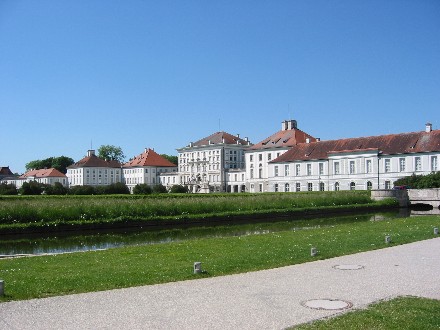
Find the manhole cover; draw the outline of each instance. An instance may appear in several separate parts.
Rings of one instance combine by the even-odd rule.
[[[302,303],[303,306],[314,309],[325,310],[340,310],[347,309],[352,307],[352,303],[345,301],[341,300],[329,299],[317,299],[313,300],[309,300],[305,302]]]
[[[334,268],[340,270],[359,270],[364,268],[365,267],[361,265],[351,264],[348,264],[344,265],[337,265],[332,268]]]

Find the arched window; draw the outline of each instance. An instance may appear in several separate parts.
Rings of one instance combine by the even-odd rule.
[[[285,192],[289,192],[290,191],[290,187],[289,183],[285,183]]]
[[[351,182],[350,185],[350,190],[355,190],[356,186],[355,182]]]
[[[372,183],[373,182],[369,181],[367,183],[367,190],[372,190]]]
[[[274,191],[277,192],[278,192],[279,188],[278,189],[278,184],[275,184],[274,187]]]
[[[334,188],[335,191],[339,191],[340,190],[340,186],[339,182],[336,182]]]
[[[320,182],[319,186],[319,190],[322,191],[326,190],[325,189],[325,185],[324,182]]]

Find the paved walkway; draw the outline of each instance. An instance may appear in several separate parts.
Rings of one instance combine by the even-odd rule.
[[[375,301],[402,295],[409,295],[440,299],[440,237],[405,245],[270,270],[213,278],[100,292],[5,303],[0,303],[0,329],[211,329],[280,329],[336,314],[342,311],[313,309],[303,305],[306,301],[314,299],[326,299],[347,301],[352,304],[352,309],[361,308]]]

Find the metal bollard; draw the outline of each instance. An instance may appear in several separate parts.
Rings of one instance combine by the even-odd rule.
[[[0,280],[0,297],[3,296],[4,296],[4,281],[2,280]]]
[[[391,243],[391,237],[389,236],[385,236],[385,243],[387,244]]]
[[[194,274],[200,274],[202,271],[201,262],[194,262]]]
[[[311,250],[311,255],[312,257],[317,255],[317,249],[314,247],[312,247]]]
[[[435,227],[434,230],[434,235],[438,235],[439,234],[439,230],[438,227]]]

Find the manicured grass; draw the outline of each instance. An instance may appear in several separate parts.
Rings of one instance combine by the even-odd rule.
[[[191,195],[187,194],[173,195],[168,194],[148,196],[116,196],[112,195],[104,196],[8,196],[0,197],[0,233],[5,233],[9,230],[16,230],[22,228],[44,228],[62,226],[73,226],[120,223],[125,224],[132,222],[166,219],[176,221],[182,221],[186,219],[203,218],[215,216],[264,214],[272,213],[338,207],[342,206],[377,205],[381,204],[373,202],[368,191],[341,191],[339,192],[283,193],[247,194],[231,194]]]
[[[440,301],[422,298],[410,297],[400,297],[392,300],[384,301],[370,305],[367,309],[363,310],[353,311],[331,319],[316,321],[312,323],[296,327],[294,329],[302,330],[323,329],[340,329],[385,330],[394,329],[398,330],[411,329],[422,329],[426,330],[433,329],[440,329]]]
[[[198,239],[172,243],[118,248],[102,251],[0,260],[0,279],[5,280],[5,296],[1,300],[16,300],[135,286],[184,280],[210,276],[215,276],[273,268],[387,247],[384,241],[385,235],[392,235],[393,245],[402,244],[435,237],[432,228],[440,226],[440,217],[436,216],[393,219],[389,221],[375,221],[343,224],[327,227],[317,228],[311,224],[309,229],[305,229],[247,236]],[[201,261],[205,274],[193,275],[193,265],[194,261]],[[310,257],[310,249],[313,245],[320,251],[317,257]]]

